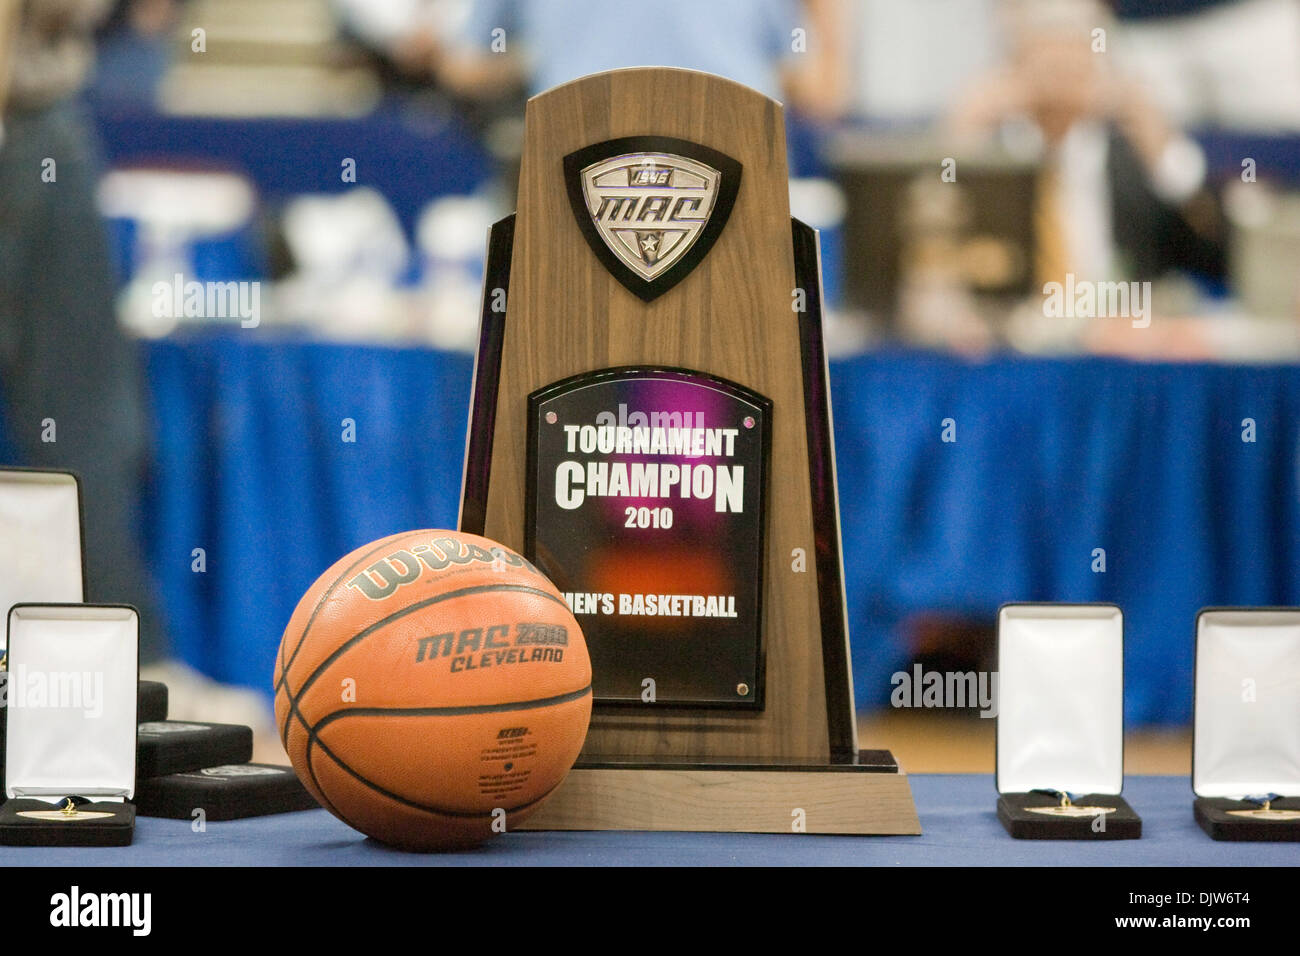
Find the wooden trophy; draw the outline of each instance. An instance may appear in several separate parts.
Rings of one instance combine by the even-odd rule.
[[[827,372],[822,340],[817,232],[790,217],[782,107],[755,91],[714,75],[677,69],[639,68],[592,75],[538,95],[528,102],[517,212],[491,227],[461,507],[460,530],[486,535],[524,553],[563,590],[591,649],[595,708],[578,766],[525,825],[531,829],[611,829],[904,834],[921,832],[907,780],[888,751],[858,751],[845,613]]]

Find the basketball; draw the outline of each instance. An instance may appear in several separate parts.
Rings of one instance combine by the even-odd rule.
[[[469,846],[519,823],[563,780],[583,746],[592,708],[591,667],[583,634],[562,595],[538,569],[518,554],[486,538],[440,529],[395,534],[360,548],[337,561],[305,593],[285,629],[275,667],[275,712],[281,739],[298,776],[323,807],[360,832],[403,849],[432,850]]]

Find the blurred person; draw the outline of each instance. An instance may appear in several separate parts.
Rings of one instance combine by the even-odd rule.
[[[924,126],[942,119],[966,84],[995,66],[1000,61],[1002,39],[997,27],[998,0],[857,0],[849,5],[845,39],[850,81],[848,104],[855,117],[873,123],[895,126]]]
[[[708,3],[662,0],[649,9],[634,0],[474,0],[332,0],[355,32],[371,37],[377,46],[398,52],[410,76],[427,69],[429,80],[457,100],[462,112],[480,129],[489,150],[504,162],[499,184],[502,206],[512,207],[522,140],[518,91],[533,95],[587,74],[636,66],[663,66],[700,70],[729,78],[792,105],[802,118],[820,125],[842,116],[847,86],[842,48],[843,0],[712,0]],[[798,123],[788,126],[787,146],[799,155]]]
[[[1115,52],[1174,121],[1184,126],[1213,126],[1262,132],[1300,131],[1300,0],[1110,0],[1122,24]]]
[[[1113,26],[1104,8],[1093,0],[1018,0],[1005,5],[1009,52],[1005,64],[972,85],[950,115],[951,132],[958,141],[1001,135],[1006,143],[1039,148],[1042,163],[1035,212],[1036,271],[1039,282],[1062,281],[1067,271],[1092,280],[1152,280],[1176,269],[1219,282],[1227,269],[1216,206],[1204,190],[1206,163],[1201,149],[1163,116],[1134,81],[1118,74],[1105,51],[1094,51],[1095,30]]]
[[[8,73],[8,99],[3,105],[4,140],[0,144],[0,389],[7,437],[26,466],[71,469],[82,479],[87,595],[89,600],[130,602],[140,610],[142,665],[166,656],[163,622],[138,546],[138,487],[146,461],[147,426],[134,345],[121,334],[115,317],[113,271],[106,229],[94,205],[99,169],[93,134],[76,101],[93,61],[92,32],[110,10],[110,0],[29,0],[19,3]]]
[[[522,112],[522,79],[513,75],[493,76],[490,83],[477,77],[453,77],[449,83],[442,68],[472,12],[474,0],[330,0],[345,35],[367,51],[388,94],[402,100],[410,108],[438,114],[450,106],[496,157],[510,164],[518,148],[518,117]]]
[[[453,45],[442,51],[435,69],[446,86],[468,95],[486,95],[523,79],[531,95],[591,73],[636,66],[664,66],[699,70],[720,75],[788,102],[810,119],[833,120],[843,113],[847,86],[841,31],[843,12],[840,0],[709,0],[660,0],[651,7],[623,0],[489,0],[476,4]]]
[[[426,81],[432,74],[434,62],[447,37],[453,35],[468,16],[470,7],[468,0],[331,0],[332,5],[349,35],[377,54],[400,76],[417,81]]]
[[[177,0],[122,0],[101,30],[98,38],[95,72],[90,84],[92,94],[100,101],[109,101],[116,106],[129,105],[147,109],[154,106],[164,77],[171,64],[176,28],[180,15],[180,6]]]

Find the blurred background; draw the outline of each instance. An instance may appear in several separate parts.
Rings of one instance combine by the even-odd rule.
[[[850,628],[863,746],[890,746],[909,770],[992,770],[994,725],[974,708],[932,711],[890,706],[898,671],[992,671],[996,608],[1009,600],[1116,601],[1126,612],[1125,702],[1131,772],[1186,772],[1190,762],[1193,617],[1202,605],[1300,605],[1300,0],[658,0],[651,7],[623,0],[0,0],[0,397],[0,461],[77,470],[83,478],[90,599],[131,601],[142,609],[147,673],[171,684],[174,716],[255,724],[259,759],[277,759],[269,696],[274,651],[298,597],[338,556],[389,532],[455,525],[487,226],[512,210],[526,96],[592,71],[638,65],[686,66],[732,77],[786,103],[793,214],[821,230]],[[47,418],[58,421],[58,441],[41,440]]]

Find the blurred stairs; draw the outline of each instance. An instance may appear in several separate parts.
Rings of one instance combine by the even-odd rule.
[[[366,63],[341,36],[336,19],[327,0],[190,0],[182,9],[176,31],[174,58],[160,90],[161,108],[178,115],[351,117],[371,111],[381,96],[380,82]],[[205,52],[195,52],[195,29],[203,29]]]

